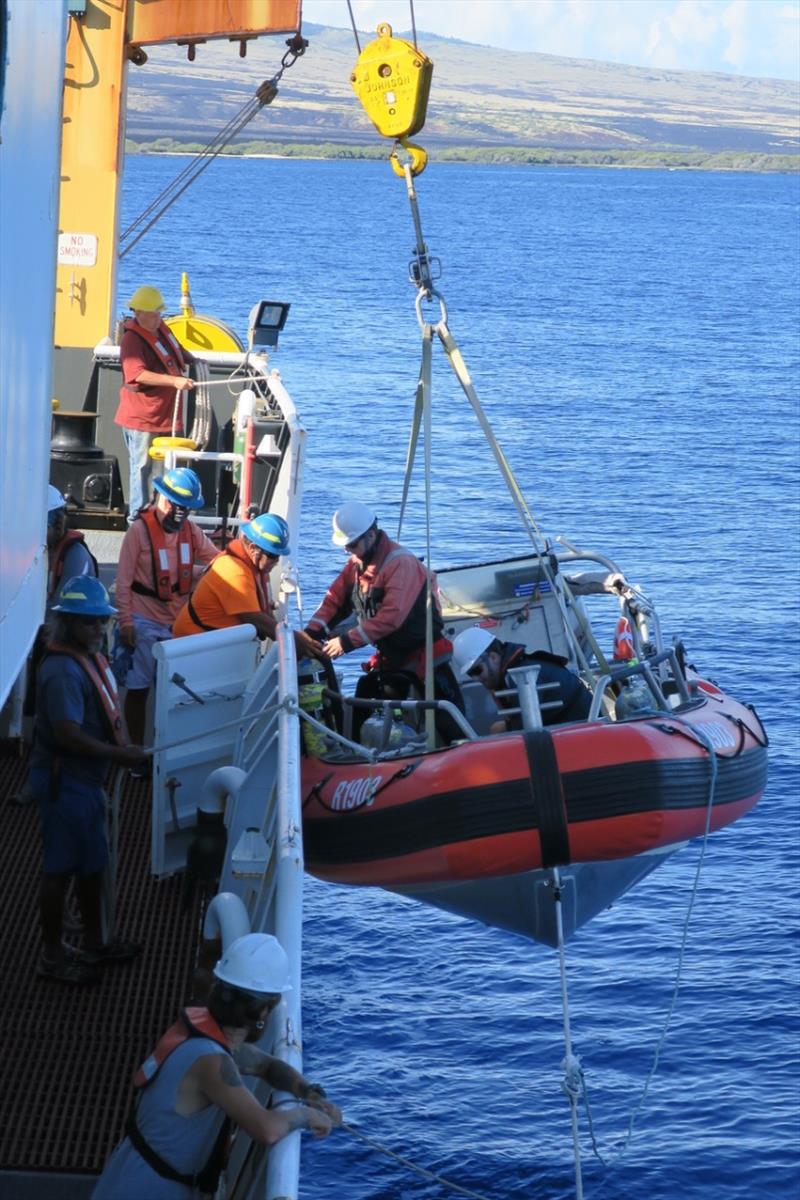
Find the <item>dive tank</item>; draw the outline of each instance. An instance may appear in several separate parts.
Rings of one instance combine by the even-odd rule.
[[[646,680],[642,675],[633,675],[623,682],[620,694],[615,703],[615,714],[618,720],[652,708],[654,704],[654,699]]]
[[[416,729],[403,720],[402,709],[393,709],[388,722],[384,713],[378,711],[364,721],[360,734],[360,742],[367,748],[383,752],[396,750],[417,745],[420,737]]]

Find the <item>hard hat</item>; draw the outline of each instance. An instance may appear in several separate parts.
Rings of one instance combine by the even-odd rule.
[[[243,991],[256,994],[285,993],[291,990],[288,956],[274,936],[262,933],[250,933],[234,940],[214,967],[213,974],[217,979]]]
[[[103,583],[93,576],[82,575],[73,577],[63,584],[57,596],[57,603],[52,607],[52,611],[59,613],[83,616],[112,616],[117,614],[117,609],[111,605],[109,595]]]
[[[191,468],[179,467],[168,471],[161,477],[157,477],[153,483],[154,489],[167,499],[178,506],[189,509],[201,509],[204,505],[204,501],[200,479]]]
[[[166,307],[163,297],[157,288],[147,285],[143,285],[136,290],[129,300],[129,307],[134,311],[138,310],[146,312],[159,312]]]
[[[453,665],[460,676],[465,679],[469,670],[486,651],[495,639],[492,633],[483,628],[474,626],[460,632],[453,642]]]
[[[240,527],[240,533],[264,551],[274,555],[286,555],[290,553],[289,544],[290,530],[287,522],[280,516],[270,513],[266,513],[258,516],[250,522]]]
[[[66,499],[59,490],[52,485],[48,485],[48,513],[67,507]]]
[[[343,547],[358,540],[362,536],[376,523],[377,517],[373,509],[359,501],[346,501],[334,514],[332,520],[332,542],[335,546]]]

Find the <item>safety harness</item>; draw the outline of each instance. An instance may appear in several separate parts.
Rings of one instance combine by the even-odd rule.
[[[78,530],[67,530],[63,537],[49,553],[48,582],[48,601],[54,597],[58,589],[64,570],[64,560],[69,549],[77,542],[85,543],[84,534]],[[94,565],[95,575],[99,577],[99,566],[96,558],[86,545],[86,551]]]
[[[225,1118],[209,1155],[202,1168],[195,1174],[182,1173],[172,1166],[153,1149],[143,1136],[136,1119],[141,1093],[154,1082],[167,1058],[181,1045],[191,1038],[204,1038],[215,1042],[230,1056],[230,1050],[223,1031],[205,1007],[191,1007],[182,1011],[178,1021],[167,1030],[153,1051],[135,1073],[133,1083],[140,1095],[128,1120],[125,1132],[132,1145],[146,1163],[161,1177],[204,1192],[215,1193],[221,1173],[227,1160],[231,1123],[230,1117]]]
[[[134,318],[125,321],[124,329],[136,334],[149,345],[167,373],[171,375],[182,375],[186,367],[186,361],[178,341],[165,324],[161,322],[157,331],[151,332],[143,328]],[[126,390],[135,392],[141,390],[138,384],[134,382],[125,384]]]
[[[153,507],[149,506],[139,511],[137,520],[142,520],[148,535],[151,553],[154,588],[150,588],[135,580],[131,585],[131,590],[138,594],[158,599],[165,603],[169,602],[174,594],[187,595],[190,591],[193,577],[194,557],[194,546],[191,527],[185,520],[178,533],[178,578],[175,584],[171,583],[166,539],[166,535]]]
[[[253,564],[237,539],[236,539],[222,552],[247,566],[253,574],[260,611],[267,613],[269,606],[269,596],[262,575]],[[192,622],[204,631],[211,631],[218,627],[207,624],[198,616],[191,597],[189,597],[186,608]]]
[[[111,734],[118,745],[127,745],[122,725],[122,715],[118,697],[117,684],[108,662],[102,652],[90,655],[83,653],[61,643],[50,641],[47,646],[47,654],[70,657],[80,665],[93,685],[98,697]]]

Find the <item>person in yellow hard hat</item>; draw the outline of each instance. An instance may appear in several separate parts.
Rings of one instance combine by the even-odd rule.
[[[149,497],[153,460],[148,456],[153,437],[172,433],[177,392],[192,390],[194,383],[186,374],[188,366],[194,361],[192,355],[182,348],[161,317],[166,304],[158,288],[146,285],[135,290],[129,302],[134,315],[125,322],[120,352],[123,383],[120,392],[120,402],[115,421],[122,427],[129,459],[128,524],[132,522]],[[180,410],[176,424],[176,433],[183,433]]]

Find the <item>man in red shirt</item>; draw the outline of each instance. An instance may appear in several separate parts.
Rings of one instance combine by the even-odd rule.
[[[153,463],[149,451],[154,436],[171,434],[174,425],[176,434],[182,433],[180,397],[175,395],[192,389],[195,383],[184,375],[193,358],[182,347],[160,317],[165,305],[161,292],[152,286],[141,286],[131,298],[130,305],[135,317],[126,321],[120,349],[123,384],[120,391],[120,402],[115,421],[122,427],[129,458],[128,523],[132,522],[150,494],[150,480]],[[177,420],[175,416],[176,403],[178,407]]]

